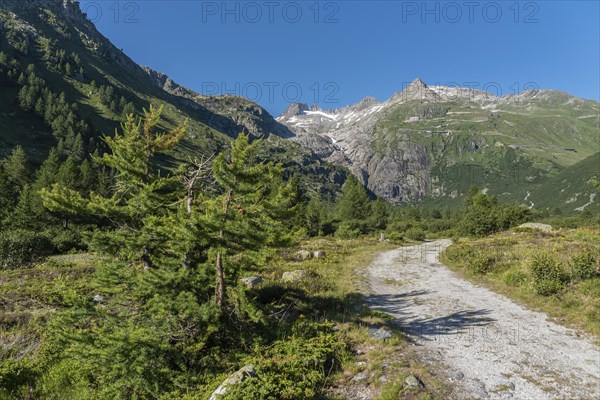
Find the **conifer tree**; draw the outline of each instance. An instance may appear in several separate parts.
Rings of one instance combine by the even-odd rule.
[[[17,146],[13,150],[8,158],[2,162],[5,176],[10,184],[14,185],[14,192],[18,193],[26,184],[30,182],[30,167],[29,167],[26,154],[24,150],[21,146]]]
[[[342,188],[342,194],[337,206],[337,213],[339,218],[343,221],[350,221],[354,220],[361,221],[365,221],[371,216],[371,203],[365,188],[354,175],[349,175],[349,176]]]
[[[275,165],[257,161],[257,152],[260,141],[250,143],[248,135],[240,134],[233,144],[229,155],[219,154],[213,165],[213,175],[223,190],[223,194],[209,204],[210,223],[215,229],[213,239],[214,244],[213,249],[216,277],[215,300],[217,306],[223,307],[226,294],[226,274],[230,274],[234,280],[243,266],[258,262],[268,249],[286,244],[291,238],[285,231],[281,222],[284,216],[292,211],[290,206],[294,196],[292,185],[283,183],[283,173],[281,165]]]
[[[212,198],[183,184],[179,176],[160,174],[151,166],[154,153],[172,148],[186,132],[183,126],[163,135],[154,133],[160,117],[160,109],[151,108],[139,122],[131,115],[123,125],[123,133],[105,139],[112,152],[97,160],[115,171],[115,186],[113,195],[103,196],[92,192],[88,200],[75,191],[56,184],[49,190],[43,190],[44,203],[52,210],[92,214],[105,217],[114,224],[114,230],[93,232],[91,246],[109,259],[98,266],[92,287],[102,297],[102,305],[92,308],[85,301],[57,317],[53,345],[63,349],[55,366],[59,371],[70,370],[77,394],[93,392],[102,398],[159,398],[171,389],[187,384],[185,374],[196,375],[206,368],[203,350],[212,336],[220,330],[227,289],[235,290],[234,284],[244,267],[260,265],[275,247],[286,244],[290,237],[283,228],[282,218],[290,212],[291,188],[283,183],[281,166],[258,162],[256,154],[259,142],[250,144],[247,136],[239,135],[228,155],[222,154],[213,163],[212,174],[220,187],[216,197]],[[233,304],[232,310],[241,310],[239,293]],[[252,310],[247,306],[242,312],[249,317]],[[199,180],[191,180],[192,187]]]
[[[378,198],[373,202],[372,207],[371,224],[374,229],[379,230],[385,229],[388,223],[389,214],[388,210],[388,206],[385,201],[380,198]]]
[[[305,223],[307,230],[307,234],[310,236],[317,236],[323,233],[322,230],[322,224],[324,217],[324,210],[322,202],[316,197],[312,197],[308,203],[306,207],[305,214]]]
[[[143,122],[130,115],[122,126],[123,134],[104,138],[112,152],[103,154],[96,162],[115,171],[116,188],[112,196],[107,197],[94,193],[90,194],[90,199],[86,200],[74,190],[69,188],[76,172],[76,168],[71,157],[61,166],[58,176],[64,185],[54,185],[51,191],[43,191],[46,206],[52,210],[77,214],[86,213],[110,220],[118,229],[117,233],[101,234],[96,235],[94,242],[105,252],[118,255],[130,261],[142,261],[145,269],[149,269],[151,265],[149,249],[154,239],[143,231],[145,217],[156,214],[161,215],[164,211],[164,204],[175,199],[174,193],[167,188],[173,185],[173,177],[162,177],[152,171],[151,158],[156,152],[169,150],[185,135],[185,127],[181,126],[168,133],[160,134],[155,133],[155,129],[160,119],[162,108],[155,108],[151,106],[149,111],[144,110]]]

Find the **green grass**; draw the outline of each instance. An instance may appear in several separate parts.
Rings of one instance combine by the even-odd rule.
[[[480,239],[470,240],[463,239],[460,243],[450,246],[442,255],[443,262],[466,278],[482,284],[495,291],[503,294],[531,308],[545,312],[558,323],[600,337],[600,275],[586,279],[578,279],[573,266],[574,259],[586,249],[591,247],[593,252],[600,255],[600,228],[580,228],[576,229],[563,229],[549,233],[535,232],[506,232]],[[544,254],[558,264],[567,282],[559,285],[557,293],[542,296],[532,267],[536,254]],[[480,258],[485,258],[488,262],[486,271],[475,268]],[[595,268],[599,268],[597,259]]]
[[[256,347],[237,346],[226,348],[220,354],[219,367],[199,381],[196,393],[188,395],[187,399],[205,399],[232,372],[249,362],[269,375],[267,383],[275,383],[288,378],[293,373],[310,374],[319,384],[314,390],[323,392],[323,398],[337,398],[358,388],[369,390],[379,398],[386,399],[391,391],[397,390],[409,399],[444,399],[447,390],[433,373],[431,367],[420,363],[400,330],[394,327],[389,316],[371,311],[363,305],[362,293],[365,289],[362,270],[369,265],[377,253],[397,246],[373,239],[342,240],[331,238],[317,238],[301,243],[300,247],[281,251],[267,266],[247,273],[261,276],[266,280],[261,286],[248,292],[275,321],[275,326],[303,326],[300,331],[312,332],[316,329],[325,329],[333,343],[341,343],[343,347],[330,350],[325,342],[311,350],[309,337],[291,333],[286,329],[272,332],[272,338],[256,342]],[[0,343],[4,344],[0,359],[0,386],[9,391],[12,384],[33,379],[44,372],[44,340],[53,319],[76,297],[92,298],[94,294],[89,279],[94,272],[94,257],[86,253],[50,257],[46,262],[32,267],[0,271],[0,301],[2,305],[0,316]],[[295,346],[307,357],[320,357],[330,351],[335,351],[340,362],[321,370],[298,370],[292,354],[287,354]],[[296,283],[284,283],[279,279],[284,271],[307,269],[311,274],[303,281]],[[325,258],[296,261],[294,255],[299,248],[325,252]],[[384,327],[393,332],[393,337],[384,341],[372,339],[368,334],[369,327]],[[406,387],[402,380],[409,375],[419,376],[427,388],[417,390]],[[0,398],[27,398],[27,389],[20,395],[0,391]],[[361,372],[366,373],[366,380],[358,382],[352,379]]]

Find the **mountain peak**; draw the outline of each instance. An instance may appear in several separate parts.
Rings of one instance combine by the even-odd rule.
[[[301,103],[295,102],[290,104],[287,108],[278,118],[278,119],[283,118],[289,118],[298,115],[302,115],[304,111],[309,111],[310,109],[308,105],[304,103]]]
[[[424,81],[420,78],[418,77],[414,79],[408,86],[414,86],[426,88],[428,87]]]
[[[439,100],[439,95],[433,90],[428,87],[421,79],[417,77],[409,84],[399,93],[394,94],[391,99],[393,101],[399,101],[401,102],[410,100],[431,101],[435,101]]]
[[[372,106],[381,103],[375,98],[370,96],[366,96],[353,106],[357,109],[361,110]]]

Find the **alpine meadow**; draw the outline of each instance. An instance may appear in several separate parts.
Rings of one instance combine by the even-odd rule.
[[[597,2],[494,2],[184,1],[0,0],[0,399],[325,400],[595,399],[600,397],[600,8]]]

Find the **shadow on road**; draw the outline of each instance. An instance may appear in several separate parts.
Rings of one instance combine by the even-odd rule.
[[[410,292],[395,294],[371,295],[366,299],[371,308],[392,315],[395,319],[394,324],[410,335],[425,340],[436,340],[442,336],[461,335],[472,333],[472,328],[487,325],[496,321],[496,319],[489,317],[491,310],[485,309],[457,311],[445,316],[433,318],[424,318],[407,311],[407,308],[419,301],[418,297],[429,294],[431,291],[421,290],[416,290]]]

